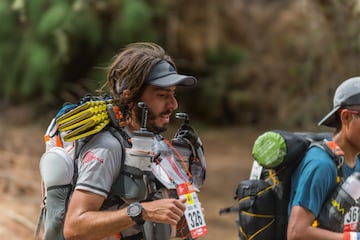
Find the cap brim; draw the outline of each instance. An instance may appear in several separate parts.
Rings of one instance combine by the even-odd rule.
[[[339,106],[337,107],[336,107],[329,112],[318,124],[320,126],[322,125],[330,127],[336,127],[336,112],[339,110],[340,106]]]
[[[150,81],[149,84],[152,85],[162,87],[176,86],[180,86],[191,87],[196,86],[197,82],[197,80],[195,77],[177,74],[172,74]]]
[[[161,87],[180,86],[194,87],[197,83],[197,79],[195,77],[191,76],[184,75],[178,74],[173,65],[168,62],[164,60],[162,60],[156,64],[151,70],[145,82],[145,84],[147,84]]]

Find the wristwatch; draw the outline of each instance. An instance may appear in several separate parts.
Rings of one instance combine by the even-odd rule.
[[[128,216],[134,221],[135,221],[137,225],[141,225],[144,224],[145,220],[142,217],[143,209],[142,205],[138,202],[133,202],[135,203],[132,203],[128,206],[127,211]]]

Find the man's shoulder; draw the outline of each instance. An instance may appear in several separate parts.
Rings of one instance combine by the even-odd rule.
[[[124,148],[124,142],[126,141],[119,133],[119,136],[114,136],[114,134],[107,130],[102,130],[102,131],[93,135],[89,141],[88,146],[103,148],[118,149],[119,147]]]
[[[326,165],[334,165],[333,160],[329,154],[322,148],[317,146],[311,146],[313,147],[309,148],[305,155],[304,160],[306,162],[311,162],[314,164],[323,166]]]
[[[311,156],[316,156],[323,158],[330,158],[331,160],[331,156],[327,153],[325,149],[319,146],[315,145],[313,146],[311,146],[307,151],[306,155]]]

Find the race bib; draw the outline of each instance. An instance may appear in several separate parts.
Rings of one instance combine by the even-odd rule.
[[[356,232],[358,231],[359,221],[359,210],[360,210],[358,206],[352,206],[349,211],[345,214],[344,221],[344,231],[347,232],[353,231]]]
[[[185,218],[192,238],[197,238],[205,235],[209,232],[208,231],[202,211],[200,202],[195,191],[190,183],[182,183],[177,186],[177,192],[180,199],[182,199],[186,198],[186,203]]]

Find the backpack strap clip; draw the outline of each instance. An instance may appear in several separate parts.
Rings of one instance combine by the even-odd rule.
[[[344,163],[344,153],[343,151],[337,143],[333,141],[329,141],[325,140],[323,141],[323,145],[325,149],[329,154],[335,162],[338,170],[339,169],[342,168],[342,167]]]
[[[317,146],[319,147],[329,154],[329,155],[333,160],[336,166],[337,170],[337,174],[338,174],[337,178],[337,182],[339,183],[341,182],[343,177],[343,173],[342,169],[344,162],[344,153],[343,151],[338,144],[333,141],[329,141],[325,139],[325,140],[319,142],[315,142],[310,145],[313,146]]]

